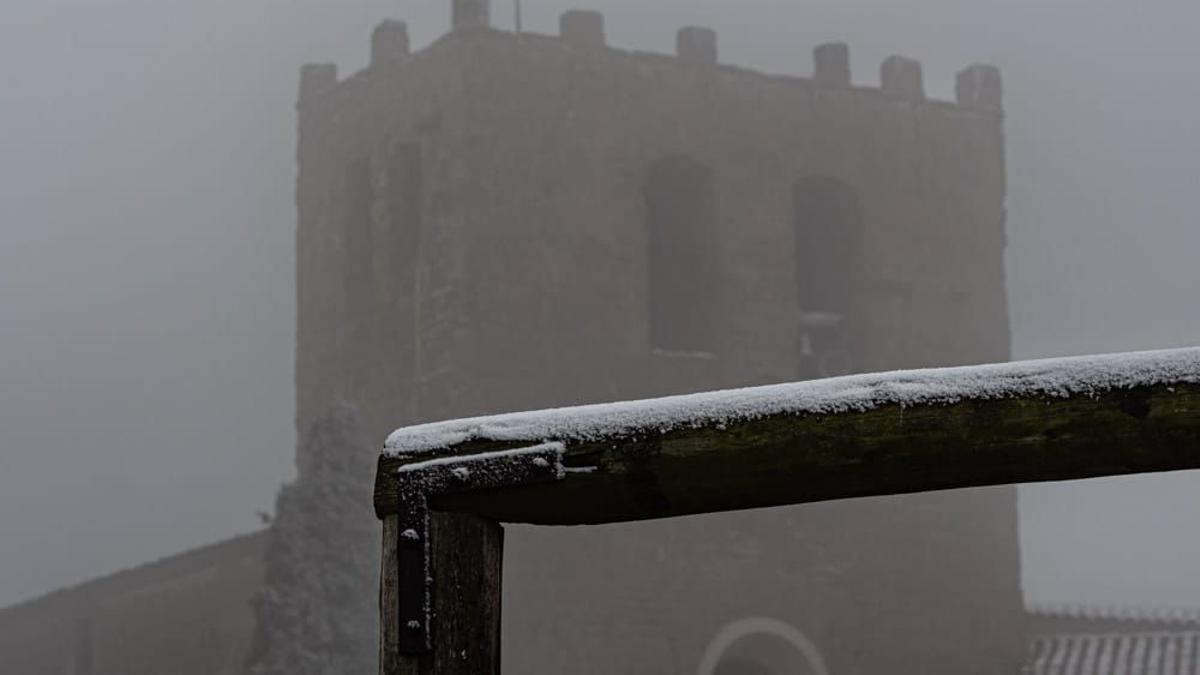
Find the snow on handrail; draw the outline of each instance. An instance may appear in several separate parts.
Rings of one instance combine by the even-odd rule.
[[[773,415],[813,415],[869,410],[889,405],[912,406],[1037,396],[1060,398],[1095,395],[1109,390],[1177,383],[1200,383],[1200,347],[1049,359],[963,367],[886,372],[633,401],[453,420],[398,429],[387,438],[383,455],[397,457],[438,451],[471,441],[521,442],[590,441],[751,420]]]

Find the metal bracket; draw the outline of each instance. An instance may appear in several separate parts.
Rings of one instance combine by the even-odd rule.
[[[399,487],[399,517],[400,521],[399,566],[400,652],[411,656],[432,651],[433,577],[429,519],[429,500],[439,495],[468,492],[561,480],[568,473],[562,462],[564,451],[563,443],[547,443],[542,445],[512,450],[440,458],[401,466],[396,471]]]

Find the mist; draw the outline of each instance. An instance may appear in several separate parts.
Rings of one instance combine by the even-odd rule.
[[[295,96],[300,63],[333,60],[347,74],[365,65],[369,31],[382,17],[404,18],[419,49],[447,28],[446,3],[283,0],[197,2],[8,0],[0,11],[0,600],[1,606],[157,557],[261,527],[258,512],[271,510],[275,490],[295,472],[293,423]],[[850,43],[855,82],[877,83],[880,61],[893,52],[921,59],[930,97],[951,99],[954,73],[973,61],[996,63],[1005,75],[1009,173],[1007,275],[1016,359],[1199,344],[1200,236],[1193,203],[1198,184],[1200,97],[1192,87],[1200,6],[1184,2],[871,0],[827,1],[613,0],[577,4],[606,12],[610,44],[669,52],[675,29],[690,23],[718,28],[722,61],[779,73],[808,75],[812,46],[833,39]],[[1189,574],[1200,562],[1200,541],[1189,534],[1200,508],[1193,473],[1021,488],[1022,581],[1028,601],[1197,606],[1200,590]],[[554,33],[558,14],[573,3],[525,0],[524,29]],[[509,3],[496,2],[496,24],[512,27]]]

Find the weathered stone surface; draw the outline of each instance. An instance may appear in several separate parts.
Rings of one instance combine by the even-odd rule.
[[[570,10],[560,15],[560,36],[567,42],[573,45],[584,47],[602,47],[606,45],[604,15],[598,11]]]
[[[338,73],[336,64],[323,64],[307,64],[301,68],[298,100],[303,101],[317,94],[334,88],[338,81]]]
[[[717,33],[712,29],[692,26],[680,29],[677,34],[676,54],[681,59],[688,62],[700,64],[717,64],[718,58]]]
[[[451,24],[454,29],[479,28],[491,27],[491,0],[451,0],[451,7],[452,11]]]
[[[977,64],[966,68],[958,74],[956,84],[956,96],[959,104],[973,109],[997,112],[1003,111],[1003,87],[1001,73],[995,66]]]
[[[918,61],[900,56],[891,56],[884,61],[881,67],[881,86],[885,95],[896,98],[916,101],[924,99],[924,90],[922,68]]]
[[[170,557],[47,595],[32,601],[0,610],[0,673],[93,673],[207,675],[239,672],[251,644],[255,618],[249,599],[263,587],[266,536],[261,533],[236,538]]]
[[[385,20],[378,25],[372,33],[371,50],[371,65],[381,64],[391,59],[402,58],[408,55],[410,51],[410,43],[407,24],[401,21]]]
[[[821,44],[814,49],[814,81],[819,85],[834,87],[848,87],[851,82],[850,54],[848,44],[836,42]]]

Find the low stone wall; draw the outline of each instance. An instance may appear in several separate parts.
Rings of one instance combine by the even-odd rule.
[[[239,672],[251,639],[254,619],[249,600],[262,585],[265,536],[256,533],[208,546],[76,586],[0,611],[0,672],[25,675],[133,675],[139,673],[171,673],[175,675],[231,675]]]

